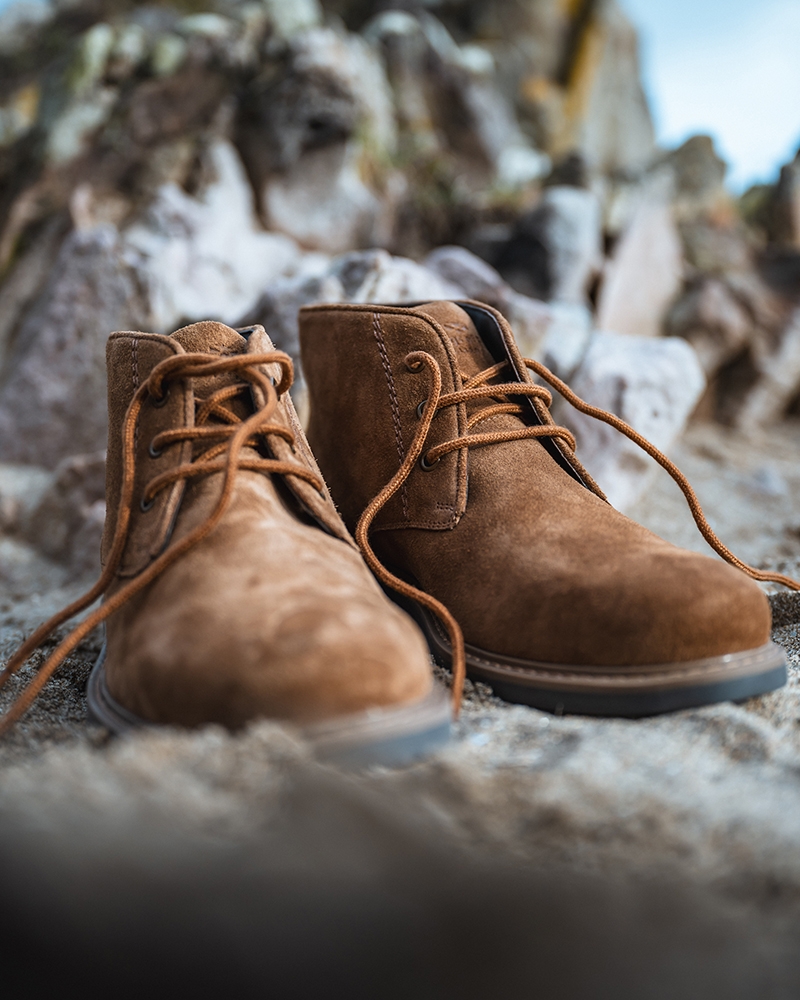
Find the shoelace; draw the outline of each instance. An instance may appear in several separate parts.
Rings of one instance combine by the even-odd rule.
[[[429,353],[420,351],[408,354],[404,361],[411,372],[420,373],[427,369],[429,376],[428,396],[418,411],[420,423],[399,470],[364,510],[357,525],[355,537],[365,559],[376,577],[386,586],[424,606],[438,617],[447,629],[452,651],[453,693],[454,711],[459,712],[466,673],[464,640],[460,626],[446,607],[434,597],[392,574],[377,557],[369,541],[369,530],[378,513],[407,480],[417,461],[427,470],[451,451],[523,439],[548,438],[560,440],[573,453],[577,444],[569,430],[554,423],[549,411],[553,396],[545,387],[521,382],[488,384],[511,366],[509,361],[501,362],[470,378],[462,378],[462,390],[442,394],[442,377],[438,362]],[[682,491],[699,531],[712,549],[726,561],[757,581],[781,584],[793,590],[800,590],[800,582],[781,574],[762,571],[749,566],[733,554],[714,533],[688,480],[672,461],[623,420],[609,412],[585,402],[543,364],[524,358],[524,364],[550,385],[578,411],[608,424],[630,439],[667,471]],[[447,407],[486,399],[491,405],[478,409],[467,419],[467,433],[423,451],[431,425],[437,412]],[[497,397],[528,396],[544,424],[475,434],[468,432],[479,423],[498,414],[525,415],[521,404]]]
[[[134,499],[135,439],[138,417],[147,397],[160,404],[165,400],[171,382],[235,373],[238,381],[214,392],[205,400],[196,399],[195,426],[160,432],[150,444],[151,455],[180,442],[208,442],[212,445],[188,462],[151,479],[139,500],[142,510],[147,511],[159,492],[177,481],[224,472],[221,492],[213,512],[191,532],[164,550],[158,557],[71,630],[44,662],[36,675],[0,721],[0,735],[8,730],[28,709],[50,677],[77,646],[93,630],[216,528],[230,503],[239,469],[301,478],[322,492],[325,486],[318,475],[299,463],[240,454],[245,447],[256,447],[266,435],[278,435],[294,446],[294,434],[283,425],[272,421],[279,399],[293,383],[293,366],[288,354],[275,352],[224,357],[203,353],[186,353],[169,357],[155,366],[130,403],[123,424],[123,481],[114,535],[102,574],[90,590],[37,629],[16,651],[0,674],[0,689],[59,626],[92,605],[111,584],[125,549]],[[241,393],[248,393],[257,411],[243,421],[223,405]],[[279,364],[282,376],[276,386],[260,366]]]

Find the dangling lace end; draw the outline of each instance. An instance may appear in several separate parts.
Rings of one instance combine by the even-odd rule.
[[[460,628],[454,619],[449,614],[443,619],[449,633],[452,651],[451,666],[453,677],[453,708],[454,718],[458,718],[461,708],[466,677],[466,666],[464,640]]]

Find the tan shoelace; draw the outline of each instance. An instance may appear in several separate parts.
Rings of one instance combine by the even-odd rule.
[[[294,374],[290,356],[277,351],[221,358],[216,354],[186,353],[167,358],[155,366],[130,403],[123,424],[123,481],[114,536],[104,570],[93,588],[37,629],[16,651],[0,674],[0,688],[30,657],[56,628],[90,606],[106,591],[114,577],[126,546],[132,506],[137,499],[146,511],[157,493],[177,481],[223,472],[223,485],[215,508],[205,521],[161,553],[150,565],[79,623],[58,645],[0,722],[0,735],[9,729],[28,709],[44,685],[72,651],[93,630],[216,528],[229,505],[239,469],[299,477],[322,492],[325,486],[319,476],[299,463],[240,454],[244,448],[257,446],[266,435],[278,435],[294,446],[294,435],[284,425],[272,421],[280,396],[290,388]],[[135,436],[139,415],[147,396],[160,403],[168,392],[170,383],[232,373],[240,380],[196,401],[195,426],[165,431],[155,437],[150,448],[155,452],[184,441],[216,442],[190,461],[150,480],[142,497],[134,498]],[[222,404],[245,392],[254,402],[257,412],[243,421]],[[281,367],[281,379],[276,387],[260,366],[275,364]]]
[[[549,413],[552,397],[548,389],[528,383],[487,384],[511,365],[508,361],[499,363],[470,378],[462,378],[463,387],[460,391],[443,394],[440,367],[431,354],[420,351],[407,354],[405,362],[410,371],[422,373],[426,368],[430,377],[427,399],[420,415],[420,424],[404,459],[396,474],[363,511],[356,529],[356,540],[370,568],[383,584],[426,607],[440,619],[448,631],[452,652],[454,710],[459,711],[466,672],[464,641],[460,627],[453,616],[441,602],[391,573],[376,556],[369,540],[369,529],[378,513],[406,481],[417,461],[426,469],[430,469],[443,455],[455,450],[523,439],[548,437],[558,439],[571,451],[575,451],[575,439],[567,429],[554,424]],[[695,493],[685,476],[666,456],[629,425],[613,414],[585,402],[543,365],[535,360],[524,359],[524,364],[552,386],[578,411],[609,424],[636,444],[668,472],[684,494],[698,529],[713,550],[725,560],[755,580],[780,584],[794,590],[800,590],[800,583],[785,575],[758,570],[741,561],[723,544],[710,527]],[[529,396],[543,424],[478,434],[469,433],[423,451],[432,422],[437,412],[449,406],[481,400],[490,401],[491,405],[479,409],[468,418],[467,431],[489,417],[504,413],[524,415],[524,406],[496,397]]]

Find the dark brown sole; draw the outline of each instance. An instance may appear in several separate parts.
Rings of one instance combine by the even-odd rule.
[[[359,714],[295,728],[300,736],[310,743],[318,758],[347,767],[364,767],[376,765],[395,767],[404,765],[439,748],[449,740],[452,718],[451,696],[439,684],[435,684],[430,694],[420,701],[391,708],[375,708]],[[87,697],[90,714],[94,720],[117,734],[138,730],[159,728],[156,724],[133,714],[113,698],[107,688],[104,667],[106,650],[104,646],[94,666],[87,685]]]
[[[776,689],[787,683],[786,656],[780,647],[770,642],[759,648],[701,660],[631,667],[566,665],[524,660],[488,652],[469,645],[465,647],[468,677],[491,686],[498,696],[509,702],[524,704],[553,713],[632,718],[649,716],[726,701],[741,701]],[[436,661],[447,668],[451,665],[452,653],[448,638],[438,620],[425,609],[404,599],[402,605],[421,626]]]

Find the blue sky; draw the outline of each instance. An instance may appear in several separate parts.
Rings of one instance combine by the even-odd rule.
[[[774,179],[779,165],[792,157],[800,145],[800,0],[620,0],[624,8],[640,30],[644,81],[653,112],[660,143],[672,146],[695,132],[709,132],[730,166],[729,182],[739,190],[754,182]]]
[[[619,0],[641,32],[643,73],[660,143],[673,146],[695,132],[710,132],[730,166],[729,181],[739,191],[754,181],[773,180],[780,164],[789,160],[800,145],[800,0]],[[14,0],[0,0],[1,9]]]

